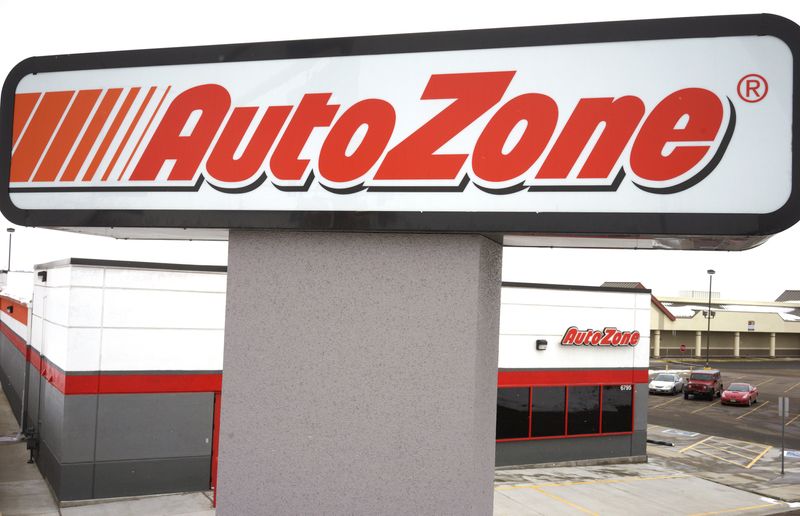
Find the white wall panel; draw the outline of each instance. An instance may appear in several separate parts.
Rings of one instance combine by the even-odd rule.
[[[567,369],[574,368],[602,368],[649,367],[650,295],[643,293],[626,293],[503,287],[501,311],[499,362],[499,368]],[[563,346],[559,343],[570,326],[586,329],[602,330],[607,327],[614,327],[623,331],[640,331],[640,342],[635,346]],[[537,339],[548,340],[547,350],[537,351],[534,346]]]
[[[72,327],[98,327],[102,326],[102,308],[104,292],[103,289],[82,287],[71,287],[69,301],[69,320],[68,325]]]
[[[89,287],[103,287],[103,268],[92,267],[72,266],[69,269],[71,270],[70,285],[74,287],[78,286]]]
[[[500,334],[529,334],[562,335],[571,326],[576,326],[580,329],[602,329],[606,327],[615,327],[621,330],[636,330],[636,311],[632,308],[624,309],[614,308],[606,309],[581,307],[577,308],[553,307],[540,306],[502,305],[500,325]]]
[[[102,329],[98,328],[71,328],[67,331],[69,340],[68,345],[67,370],[72,371],[100,371]]]
[[[631,293],[590,291],[584,290],[564,290],[533,288],[503,287],[501,295],[501,304],[525,304],[545,306],[580,307],[611,308],[624,308],[628,309],[636,307],[635,294]]]
[[[69,316],[70,306],[69,299],[70,293],[69,288],[58,288],[44,287],[37,289],[34,293],[34,315],[65,326],[69,325]]]
[[[107,268],[105,284],[107,288],[149,289],[160,290],[203,291],[224,293],[226,288],[226,273],[211,273],[142,269]]]
[[[21,323],[12,316],[4,311],[0,315],[0,320],[6,325],[15,333],[22,338],[27,341],[28,337],[28,329],[26,325]]]
[[[41,354],[56,365],[63,370],[68,370],[68,347],[69,333],[66,327],[52,323],[48,321],[44,321],[42,328],[42,339],[40,342],[41,347],[39,350]]]
[[[208,330],[163,330],[141,329],[105,329],[103,335],[102,362],[101,367],[103,371],[124,370],[189,370],[193,371],[212,370],[222,370],[224,329]]]
[[[42,282],[37,273],[34,276],[35,285],[43,285],[49,287],[62,287],[71,285],[71,266],[64,266],[45,270],[47,271],[47,282]]]
[[[39,316],[34,315],[31,321],[32,328],[31,335],[31,346],[37,351],[41,352],[41,348],[43,331],[43,321]]]
[[[215,293],[106,289],[105,293],[103,323],[105,327],[127,328],[131,327],[148,328],[187,328],[224,329],[225,293]]]

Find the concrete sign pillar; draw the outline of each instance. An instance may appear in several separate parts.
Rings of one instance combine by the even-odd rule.
[[[776,354],[776,333],[772,332],[771,334],[770,332],[769,349],[769,357],[774,358],[775,358]]]
[[[492,512],[501,270],[501,245],[477,235],[415,235],[230,231],[230,241],[217,514],[488,514]]]
[[[700,331],[696,331],[695,334],[695,356],[698,357],[702,357],[702,332]]]
[[[739,356],[740,358],[740,332],[734,332],[734,345],[733,356],[738,358]]]

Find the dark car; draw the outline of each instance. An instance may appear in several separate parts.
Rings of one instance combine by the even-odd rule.
[[[684,398],[688,399],[690,395],[694,397],[703,397],[711,400],[715,397],[720,397],[723,390],[724,390],[720,370],[707,369],[705,370],[695,371],[691,373],[684,391]]]
[[[744,383],[733,383],[722,393],[721,402],[723,404],[732,404],[745,405],[749,406],[758,401],[758,391],[756,386]]]

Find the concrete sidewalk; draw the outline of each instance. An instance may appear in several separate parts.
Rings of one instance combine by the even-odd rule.
[[[656,516],[730,514],[759,515],[789,513],[800,510],[800,504],[791,504],[719,484],[660,465],[650,463],[636,464],[497,471],[493,514],[506,516],[531,515],[575,515],[584,514],[597,515]]]

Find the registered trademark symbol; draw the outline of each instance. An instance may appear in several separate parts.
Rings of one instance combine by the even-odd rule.
[[[750,74],[741,78],[737,86],[737,93],[742,100],[749,103],[759,102],[765,98],[768,92],[768,84],[765,78],[757,74]]]

